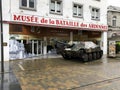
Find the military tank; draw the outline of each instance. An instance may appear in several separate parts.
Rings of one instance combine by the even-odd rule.
[[[64,59],[79,59],[85,62],[99,59],[101,58],[103,54],[103,50],[101,50],[100,46],[99,46],[94,43],[90,41],[86,41],[84,42],[80,42],[75,44],[71,47],[67,48],[69,47],[62,49],[63,50],[59,53],[63,56]]]

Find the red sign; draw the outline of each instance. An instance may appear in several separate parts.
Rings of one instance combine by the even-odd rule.
[[[108,30],[108,26],[106,25],[98,24],[90,23],[86,23],[77,21],[69,20],[58,19],[50,18],[41,17],[32,15],[25,15],[17,14],[13,14],[12,17],[12,21],[20,22],[29,23],[39,24],[48,25],[60,26],[67,27],[72,27],[81,28],[88,29],[99,30],[103,30],[101,31],[106,30],[104,31]]]

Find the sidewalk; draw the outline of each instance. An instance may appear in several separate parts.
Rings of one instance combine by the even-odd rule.
[[[0,73],[0,90],[22,90],[18,81],[16,78],[16,77],[13,72],[9,64],[9,62],[4,62],[4,72],[3,74],[0,69]],[[0,64],[0,68],[1,70],[1,62]]]

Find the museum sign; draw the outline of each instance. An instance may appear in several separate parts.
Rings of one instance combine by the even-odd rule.
[[[43,17],[32,15],[27,15],[23,14],[25,15],[19,14],[12,14],[12,19],[11,17],[12,20],[10,21],[16,22],[20,22],[26,24],[26,23],[33,24],[42,25],[55,26],[64,27],[68,27],[69,29],[69,27],[81,29],[87,29],[94,30],[103,31],[107,31],[108,30],[108,26],[107,25],[99,24],[92,23],[88,23],[77,21],[65,19],[59,19],[47,17]]]

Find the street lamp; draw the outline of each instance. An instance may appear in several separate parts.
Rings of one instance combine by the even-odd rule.
[[[0,43],[1,55],[1,59],[0,57],[1,61],[1,71],[3,74],[4,70],[4,62],[3,49],[3,27],[2,14],[2,0],[0,0]]]

